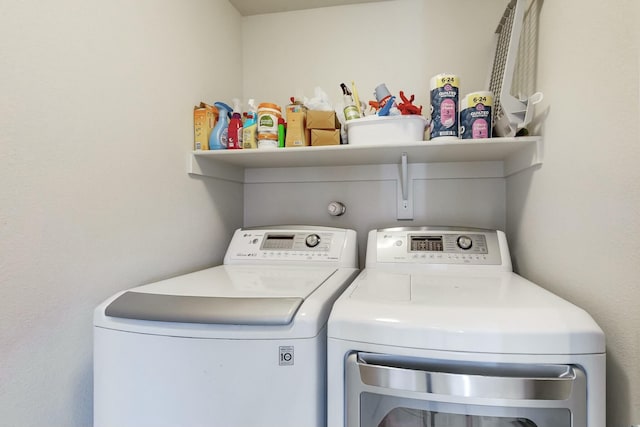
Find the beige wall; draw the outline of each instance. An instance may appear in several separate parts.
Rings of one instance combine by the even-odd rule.
[[[640,293],[638,285],[640,250],[639,238],[640,180],[639,106],[638,1],[632,0],[613,2],[548,0],[542,4],[539,25],[537,88],[544,93],[537,130],[544,135],[544,165],[506,179],[506,191],[498,183],[479,180],[429,180],[419,183],[421,193],[416,196],[416,221],[410,222],[395,221],[395,184],[386,182],[366,181],[342,183],[246,183],[245,222],[250,225],[278,221],[309,221],[356,228],[361,233],[378,226],[454,223],[502,228],[504,217],[516,267],[520,273],[589,311],[606,332],[608,345],[608,427],[621,427],[640,423]],[[286,104],[288,96],[302,94],[311,98],[315,86],[321,86],[336,104],[340,102],[339,82],[355,80],[362,96],[370,96],[376,85],[385,81],[391,90],[415,93],[419,104],[427,104],[428,78],[441,71],[454,72],[462,77],[462,93],[478,89],[485,83],[489,37],[507,2],[402,0],[244,18],[244,96]],[[254,43],[261,35],[281,31],[288,39],[279,50],[263,50],[264,45]],[[328,217],[324,210],[331,197],[347,202],[347,215],[338,219]],[[450,15],[457,17],[453,33],[445,29]],[[300,36],[296,29],[304,29],[323,38]],[[482,200],[497,207],[504,200],[506,210],[492,210]]]
[[[587,310],[605,331],[607,342],[607,426],[614,427],[640,424],[640,240],[640,153],[638,39],[638,2],[633,0],[610,2],[569,0],[544,2],[541,15],[538,72],[538,88],[546,96],[539,111],[546,117],[541,128],[545,143],[544,163],[540,169],[525,172],[507,180],[507,212],[508,234],[517,268],[522,274]]]
[[[484,88],[490,63],[490,51],[492,36],[507,0],[497,0],[481,3],[474,0],[396,0],[372,3],[243,17],[244,97],[286,105],[290,96],[314,97],[314,87],[321,87],[336,105],[342,102],[341,82],[349,84],[354,80],[363,101],[374,100],[374,88],[383,82],[395,96],[402,89],[406,95],[416,94],[415,105],[429,106],[429,78],[441,72],[455,73],[461,77],[461,94]]]
[[[393,90],[416,94],[418,104],[427,104],[428,77],[446,70],[462,77],[462,93],[483,86],[488,64],[489,39],[476,36],[491,33],[506,1],[406,0],[242,18],[224,1],[97,1],[62,0],[54,3],[8,0],[0,5],[0,270],[0,412],[8,426],[84,426],[91,425],[91,310],[114,291],[219,262],[231,231],[242,223],[243,186],[223,181],[187,177],[185,156],[191,147],[191,106],[200,101],[228,101],[239,95],[285,104],[290,95],[312,96],[314,86],[321,86],[336,102],[341,98],[337,83],[355,80],[364,98],[383,81]],[[519,272],[589,311],[608,334],[608,426],[640,425],[640,329],[638,281],[639,129],[638,3],[634,0],[609,3],[547,0],[542,8],[537,88],[544,92],[545,161],[542,167],[502,180],[419,182],[416,215],[421,224],[455,220],[456,224],[503,228],[505,222]],[[344,197],[351,210],[339,222],[324,215],[325,201],[310,197],[309,184],[247,184],[244,204],[246,225],[301,220],[363,229],[395,224],[395,186],[385,182],[358,182],[348,185],[322,182],[314,186],[315,194],[327,199]],[[463,21],[451,29],[441,17],[445,9],[462,21],[465,16],[473,17],[475,37],[465,36]],[[474,215],[465,211],[465,194],[481,205]],[[622,83],[611,85],[604,83],[613,75]],[[294,204],[295,197],[308,197],[308,203]],[[371,199],[382,209],[365,209]],[[296,35],[292,46],[284,41]]]
[[[192,146],[192,106],[200,101],[227,100],[241,92],[240,16],[226,1],[193,0],[186,2],[168,0],[110,1],[59,0],[54,2],[8,0],[0,2],[0,282],[0,424],[8,426],[91,426],[92,422],[92,310],[102,300],[121,289],[214,264],[221,259],[232,230],[242,224],[242,185],[187,176],[187,154]]]

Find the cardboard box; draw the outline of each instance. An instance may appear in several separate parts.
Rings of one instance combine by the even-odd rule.
[[[288,115],[287,131],[285,139],[285,147],[292,147],[309,146],[309,139],[305,127],[305,112],[290,112]]]
[[[216,107],[201,102],[199,106],[194,107],[194,150],[209,150],[209,138],[218,118],[218,112]]]
[[[306,125],[308,129],[321,129],[332,130],[340,128],[340,124],[337,118],[335,111],[326,111],[308,110],[307,113],[307,120]]]
[[[340,145],[340,130],[336,129],[335,130],[317,129],[311,129],[311,145],[313,146]]]
[[[301,103],[300,102],[296,102],[288,105],[285,108],[285,119],[288,123],[289,119],[289,114],[292,113],[302,112],[306,113],[308,111],[306,107]]]

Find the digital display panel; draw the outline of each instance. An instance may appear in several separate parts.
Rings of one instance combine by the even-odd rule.
[[[271,234],[267,235],[263,245],[263,249],[289,249],[293,248],[293,244],[295,235]]]
[[[444,248],[443,243],[443,236],[411,236],[410,251],[427,252],[443,252]]]

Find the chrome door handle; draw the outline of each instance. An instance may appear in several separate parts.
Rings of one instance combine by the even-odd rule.
[[[583,372],[569,365],[547,365],[528,376],[506,370],[500,375],[494,368],[483,372],[481,368],[475,367],[467,373],[462,366],[447,372],[431,370],[427,362],[423,366],[415,365],[408,367],[369,353],[355,353],[348,356],[347,364],[356,367],[362,384],[392,390],[397,390],[472,398],[487,398],[529,400],[566,400],[586,383]],[[577,382],[580,386],[575,388]]]

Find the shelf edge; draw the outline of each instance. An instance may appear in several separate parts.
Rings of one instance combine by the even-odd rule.
[[[402,152],[408,152],[408,162],[413,165],[426,164],[431,169],[448,171],[438,174],[443,178],[470,177],[464,173],[458,176],[463,169],[459,166],[474,164],[484,171],[477,177],[498,176],[505,178],[528,168],[541,164],[543,160],[543,143],[541,137],[537,137],[496,138],[474,142],[462,141],[420,141],[387,145],[304,147],[285,149],[290,151],[261,151],[253,150],[245,152],[241,150],[225,151],[192,151],[189,156],[188,173],[192,175],[204,176],[241,183],[258,181],[262,177],[273,175],[271,182],[279,180],[278,176],[291,172],[295,175],[300,175],[296,171],[300,169],[318,168],[326,172],[334,168],[349,168],[372,170],[387,165],[399,165]],[[472,151],[477,153],[485,143],[489,151],[499,150],[495,157],[460,154],[460,150],[464,150],[466,146],[474,146]],[[329,157],[343,151],[349,158],[341,158],[332,165]],[[500,165],[501,172],[497,174],[484,166],[491,163]],[[429,151],[430,146],[435,156],[426,155],[422,150]],[[343,178],[350,179],[351,174],[340,174]],[[319,175],[311,180],[324,180]],[[314,153],[318,156],[315,161],[312,157]],[[337,176],[328,180],[336,181]],[[289,172],[276,172],[281,169]],[[523,146],[514,148],[518,143]],[[447,154],[450,147],[452,154]],[[443,149],[445,154],[441,155]]]
[[[228,181],[240,183],[244,183],[245,168],[238,166],[231,165],[228,163],[211,158],[210,157],[204,158],[196,156],[194,151],[188,155],[188,174],[192,175],[225,180]]]

